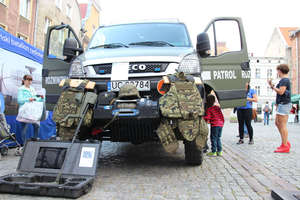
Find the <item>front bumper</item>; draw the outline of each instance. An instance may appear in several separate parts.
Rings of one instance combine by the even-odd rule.
[[[144,119],[158,119],[160,118],[158,102],[157,101],[153,101],[149,99],[143,98],[135,100],[118,100],[112,105],[105,105],[97,104],[97,105],[94,111],[94,119],[97,120],[110,120],[113,118],[135,119],[139,120]],[[125,105],[128,104],[134,105],[134,107],[118,106],[121,105]]]
[[[127,142],[140,143],[148,141],[157,141],[157,136],[155,132],[160,122],[160,115],[158,103],[157,101],[153,101],[145,98],[134,100],[129,100],[117,101],[112,105],[103,105],[97,104],[97,105],[94,111],[94,127],[102,129],[104,126],[106,132],[100,134],[101,139],[105,141],[105,139],[116,142]],[[128,104],[136,106],[129,108],[125,107]],[[125,105],[124,107],[118,106],[118,104]]]

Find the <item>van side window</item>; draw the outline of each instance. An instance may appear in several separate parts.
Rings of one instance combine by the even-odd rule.
[[[233,20],[223,20],[221,21],[216,21],[210,25],[210,26],[206,31],[208,35],[210,40],[211,52],[210,56],[217,56],[226,53],[226,52],[241,51],[242,47],[241,44],[241,40],[239,26],[237,22]]]
[[[210,51],[210,55],[212,56],[216,56],[215,42],[214,29],[214,25],[212,24],[207,31],[207,33],[209,37],[211,50]]]
[[[217,56],[227,52],[238,51],[242,50],[241,49],[241,40],[240,35],[239,26],[237,22],[232,20],[227,20],[229,21],[217,21],[215,22],[216,36],[217,52]]]
[[[59,30],[53,29],[51,32],[51,34],[49,40],[49,47],[48,58],[55,58],[63,60],[65,59],[65,56],[63,56],[63,49],[64,43],[67,38],[74,38],[75,40],[75,37],[72,31],[71,32],[68,28],[64,28]]]

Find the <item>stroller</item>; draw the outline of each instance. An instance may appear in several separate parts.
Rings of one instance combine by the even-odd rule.
[[[0,107],[0,161],[2,156],[6,156],[8,153],[9,145],[14,144],[16,144],[18,150],[21,146],[17,141],[16,138],[15,133],[10,133],[10,126],[7,124],[4,112],[4,99],[1,93],[0,94],[0,102],[1,100]]]

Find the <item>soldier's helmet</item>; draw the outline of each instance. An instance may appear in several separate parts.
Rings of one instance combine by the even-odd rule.
[[[124,85],[123,85],[120,89],[118,97],[120,99],[127,100],[140,98],[140,96],[139,92],[136,87],[137,86],[135,86],[131,84],[126,84]]]

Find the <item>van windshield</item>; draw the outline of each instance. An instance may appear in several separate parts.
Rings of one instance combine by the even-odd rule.
[[[174,47],[191,47],[190,40],[186,28],[184,24],[176,23],[146,23],[142,24],[131,24],[117,25],[99,28],[94,35],[89,45],[89,48],[118,46],[120,47],[145,46]]]

